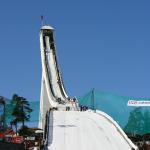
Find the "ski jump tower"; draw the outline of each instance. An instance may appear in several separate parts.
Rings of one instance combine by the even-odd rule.
[[[57,58],[55,46],[54,37],[54,28],[53,28],[50,26],[43,26],[40,31],[40,45],[41,53],[42,71],[41,89],[40,108],[39,128],[44,128],[45,121],[45,117],[46,113],[50,108],[54,107],[58,107],[61,105],[66,105],[64,104],[68,101],[68,97],[65,91],[62,78],[60,72],[59,67],[57,62]]]
[[[60,109],[61,107],[69,104],[69,98],[66,93],[64,87],[63,82],[58,65],[54,39],[54,30],[52,27],[48,26],[43,26],[40,31],[40,43],[41,53],[42,71],[41,92],[40,106],[40,110],[39,127],[43,129],[44,129],[45,125],[45,117],[47,112],[50,108],[57,107]],[[124,144],[128,149],[137,150],[138,150],[136,146],[131,142],[122,130],[118,125],[111,117],[106,114],[102,112],[98,112],[99,117],[96,117],[96,113],[88,112],[87,112],[85,116],[86,118],[87,116],[86,123],[90,125],[94,125],[95,129],[99,132],[99,137],[100,141],[103,137],[104,139],[101,144],[100,142],[100,146],[105,147],[107,143],[110,144],[114,143],[115,145],[116,146],[112,145],[115,149],[116,150],[121,148],[121,144],[124,148]],[[87,130],[88,134],[84,134],[84,127],[83,127],[84,122],[82,122],[83,124],[77,123],[77,127],[75,130],[75,132],[71,132],[70,136],[71,135],[78,137],[79,133],[80,131],[84,136],[91,135],[91,132]],[[57,140],[59,145],[62,137],[65,136],[64,131],[68,129],[64,127],[60,140]],[[82,121],[85,121],[83,118],[83,114],[82,116],[80,112],[77,114]],[[99,124],[104,123],[107,125],[103,125],[102,131],[98,129],[102,126],[99,126]],[[81,140],[77,140],[74,144],[82,144]],[[114,135],[117,135],[119,140],[115,141]],[[121,142],[117,148],[116,145],[118,141],[120,141]],[[92,120],[88,117],[91,117],[94,116]],[[77,134],[72,135],[77,131],[78,131]],[[57,145],[57,142],[56,141],[53,143]],[[94,118],[96,119],[97,118],[98,121],[94,120]],[[72,113],[69,114],[73,117]],[[87,113],[91,115],[88,116]],[[49,144],[47,149],[49,149]],[[57,134],[54,135],[57,137]],[[107,132],[105,131],[109,129]],[[46,140],[50,140],[48,139],[46,138]],[[67,144],[69,143],[65,143],[63,144]],[[85,128],[88,129],[88,127]],[[63,112],[58,112],[61,113]],[[74,120],[76,119],[75,117]],[[112,138],[111,140],[109,139]],[[84,141],[83,142],[85,145]],[[106,141],[108,142],[103,142]],[[64,145],[63,148],[65,147]]]

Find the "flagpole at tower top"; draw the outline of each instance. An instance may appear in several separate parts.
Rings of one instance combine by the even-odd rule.
[[[40,18],[41,18],[41,26],[44,26],[44,16],[42,14]]]

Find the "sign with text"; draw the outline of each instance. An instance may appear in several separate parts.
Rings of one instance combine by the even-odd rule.
[[[23,141],[23,136],[16,136],[14,137],[13,137],[12,141],[15,143],[22,143]]]
[[[137,107],[144,106],[150,106],[150,101],[141,101],[133,100],[129,100],[127,104],[127,106],[133,106]]]

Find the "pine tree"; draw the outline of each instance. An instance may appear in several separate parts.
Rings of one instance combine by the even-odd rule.
[[[29,103],[25,98],[21,97],[16,94],[14,94],[12,100],[15,106],[14,107],[12,114],[14,116],[14,120],[13,118],[12,122],[16,127],[17,129],[17,124],[18,122],[22,122],[22,126],[24,127],[25,123],[25,121],[29,121],[30,119],[30,114],[32,111],[31,107],[30,109],[30,105]]]
[[[131,112],[130,113],[129,119],[127,124],[124,129],[127,133],[140,134],[142,134],[144,129],[144,119],[141,109],[141,107],[138,107],[136,108]]]

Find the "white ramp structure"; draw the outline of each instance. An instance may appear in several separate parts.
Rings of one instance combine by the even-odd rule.
[[[120,127],[117,124],[113,119],[103,112],[100,112],[100,111],[96,113],[88,111],[83,112],[75,111],[66,112],[64,111],[54,111],[50,118],[48,144],[47,149],[50,150],[137,150],[137,148],[130,140]]]
[[[55,47],[54,36],[53,34],[54,30],[52,27],[48,26],[43,26],[40,31],[40,46],[41,52],[42,70],[42,74],[41,89],[40,108],[39,126],[40,128],[44,128],[45,122],[45,118],[46,112],[50,109],[48,108],[57,107],[62,103],[64,103],[63,104],[67,102],[68,97],[65,91],[62,78],[60,73],[57,61],[56,51]]]
[[[66,93],[63,82],[58,65],[57,60],[55,45],[54,38],[54,29],[49,26],[43,26],[40,31],[40,43],[41,51],[42,73],[41,89],[40,110],[39,127],[45,130],[46,136],[44,136],[47,150],[107,150],[137,150],[137,148],[130,140],[119,126],[111,117],[106,114],[102,112],[84,111],[85,112],[73,111],[62,111],[62,107],[68,106],[69,102],[69,98]],[[56,111],[49,111],[50,108],[54,108],[56,107],[59,109]]]

